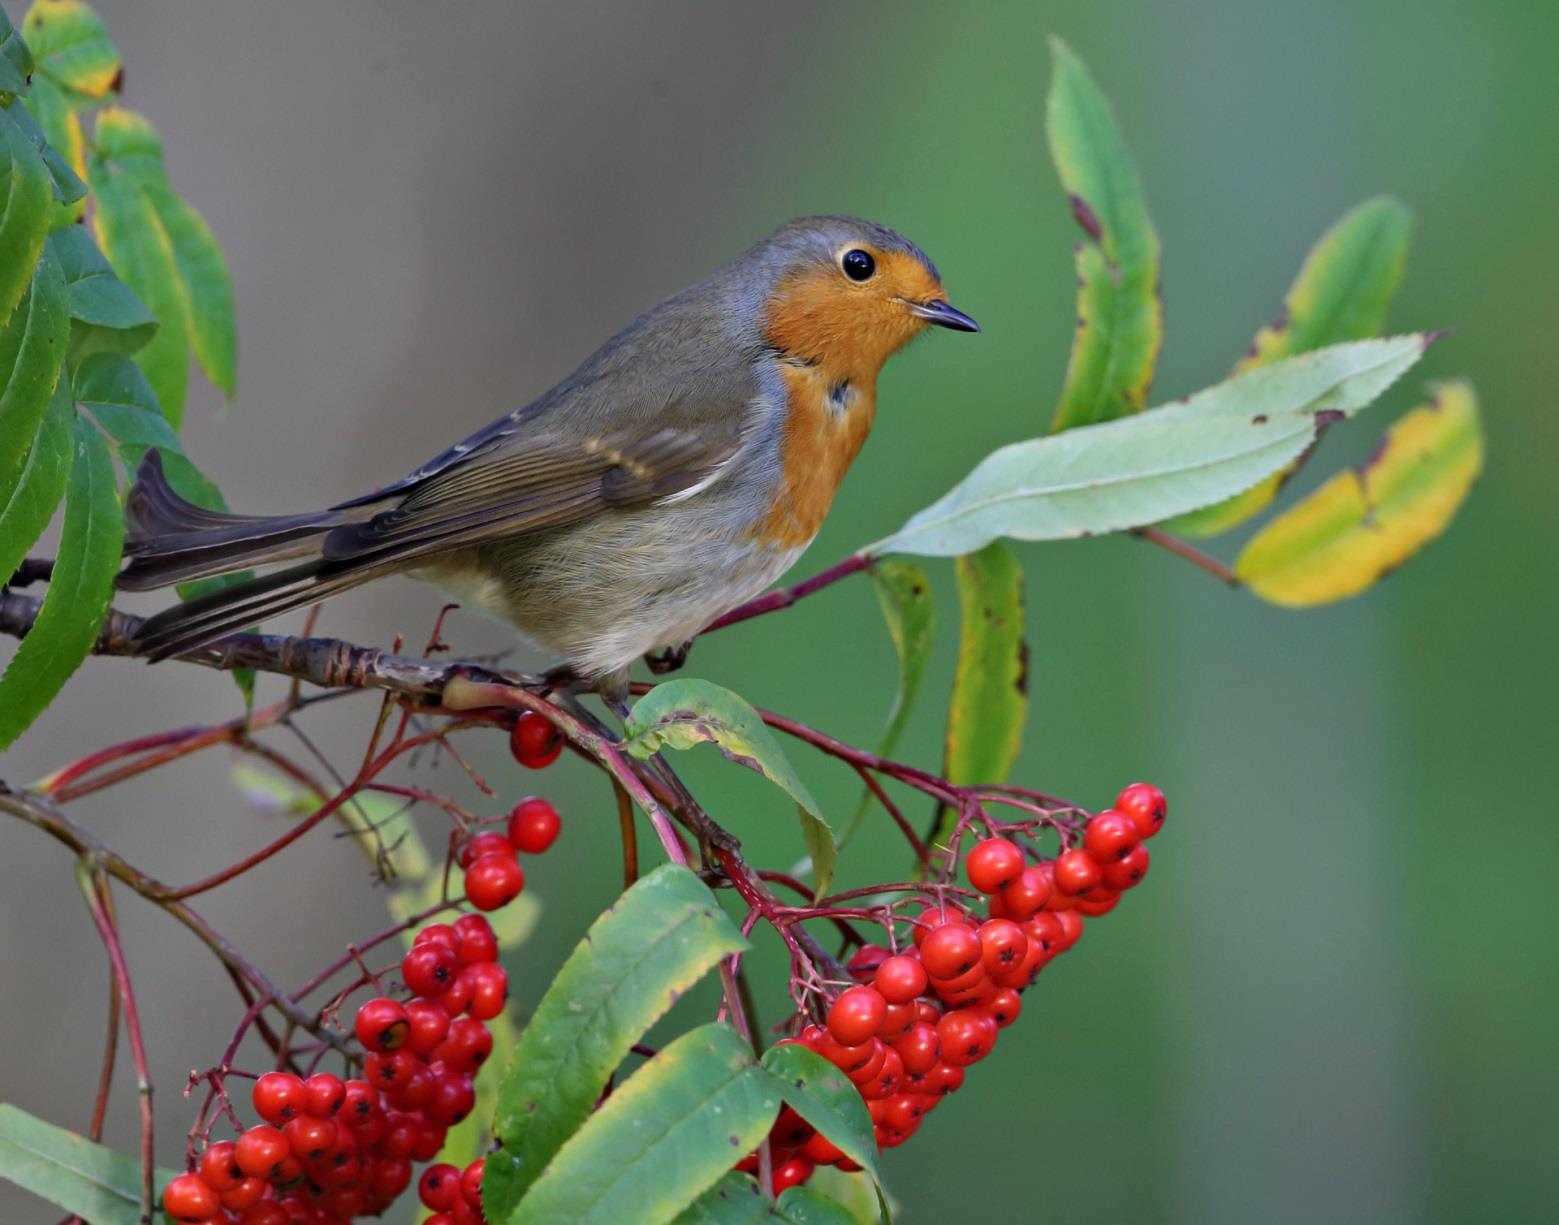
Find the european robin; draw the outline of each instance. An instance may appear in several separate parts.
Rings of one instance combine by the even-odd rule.
[[[816,535],[875,418],[877,377],[886,360],[931,325],[975,333],[978,324],[948,303],[935,265],[918,247],[885,226],[849,217],[823,216],[792,221],[713,274],[638,317],[552,390],[457,443],[398,481],[320,512],[266,517],[212,513],[183,500],[167,483],[157,451],[148,452],[131,495],[123,588],[142,590],[286,560],[295,564],[189,600],[146,620],[133,646],[154,660],[177,654],[268,618],[398,571],[433,581],[463,600],[507,620],[607,691],[621,692],[631,661],[653,651],[681,648],[710,622],[763,590],[789,568]]]

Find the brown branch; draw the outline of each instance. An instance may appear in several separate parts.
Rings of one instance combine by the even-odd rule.
[[[1153,527],[1131,529],[1131,534],[1165,549],[1217,578],[1231,588],[1239,588],[1244,584],[1227,565],[1180,538]]]

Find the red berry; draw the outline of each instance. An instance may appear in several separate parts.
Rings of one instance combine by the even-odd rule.
[[[960,1009],[947,1013],[938,1024],[938,1034],[941,1044],[943,1062],[962,1067],[972,1064],[985,1057],[994,1045],[997,1027],[993,1018],[981,1009]]]
[[[877,1031],[877,1036],[890,1040],[907,1032],[917,1021],[917,1011],[912,1003],[886,1004],[884,1018]]]
[[[826,1032],[823,1028],[815,1025],[808,1025],[801,1030],[796,1040],[816,1053],[820,1052],[822,1040]]]
[[[427,1057],[441,1044],[447,1035],[451,1022],[450,1016],[438,1001],[419,999],[408,1002],[406,1006],[409,1029],[406,1048],[418,1056]]]
[[[1020,922],[1030,917],[1044,905],[1051,893],[1051,875],[1047,865],[1026,867],[1019,874],[1017,878],[1004,887],[992,901],[1000,901],[1006,917]]]
[[[243,1177],[228,1190],[221,1192],[222,1206],[230,1212],[245,1212],[261,1201],[267,1190],[268,1184],[260,1179],[251,1177]]]
[[[402,1051],[391,1057],[399,1065],[395,1071],[394,1082],[387,1089],[391,1102],[398,1109],[406,1111],[419,1109],[432,1099],[435,1086],[434,1076],[428,1065],[408,1052]]]
[[[337,1139],[337,1126],[333,1121],[303,1115],[289,1120],[282,1129],[293,1155],[304,1161],[314,1160],[323,1156],[335,1147]]]
[[[852,1046],[868,1041],[875,1034],[885,1019],[887,1002],[874,987],[854,986],[843,991],[830,1007],[827,1017],[827,1025],[831,1034],[843,1045]]]
[[[877,968],[872,981],[875,988],[889,1005],[909,1003],[928,990],[927,974],[921,961],[916,957],[900,954],[886,958]]]
[[[981,893],[992,894],[1018,878],[1025,865],[1023,853],[1017,845],[1007,838],[987,838],[977,844],[966,857],[965,868],[970,884]]]
[[[1055,862],[1054,871],[1055,886],[1062,893],[1074,896],[1085,895],[1100,884],[1102,877],[1099,863],[1081,849],[1072,849],[1061,854]]]
[[[1064,935],[1060,918],[1056,914],[1049,912],[1039,912],[1026,924],[1025,933],[1029,936],[1031,944],[1039,940],[1047,957],[1061,951],[1064,946]]]
[[[1011,971],[1019,967],[1028,953],[1027,938],[1018,924],[1006,919],[992,919],[981,925],[977,933],[983,949],[982,960],[986,972],[992,975]]]
[[[164,1190],[162,1202],[165,1211],[173,1220],[181,1222],[203,1222],[215,1215],[221,1210],[221,1203],[217,1192],[205,1183],[198,1174],[186,1173],[177,1176],[170,1181]]]
[[[1141,835],[1134,821],[1124,813],[1112,810],[1107,810],[1090,819],[1085,829],[1082,845],[1087,854],[1102,865],[1123,860],[1141,842]]]
[[[499,947],[497,937],[490,923],[483,914],[467,914],[457,919],[453,926],[460,938],[459,958],[461,966],[498,961]]]
[[[869,1039],[858,1044],[843,1044],[830,1032],[825,1032],[820,1040],[818,1053],[848,1075],[865,1068],[878,1052],[873,1040]]]
[[[493,1041],[491,1033],[482,1022],[469,1018],[462,1018],[451,1022],[449,1029],[449,1035],[434,1053],[434,1058],[444,1063],[448,1070],[459,1072],[473,1072],[485,1061],[492,1051]]]
[[[340,1109],[345,1099],[345,1085],[341,1078],[329,1073],[317,1073],[304,1080],[304,1109],[309,1115],[320,1118],[332,1118]]]
[[[293,1218],[279,1202],[272,1200],[258,1203],[247,1209],[239,1219],[238,1225],[291,1225]]]
[[[512,855],[486,854],[473,861],[465,873],[465,887],[467,896],[472,905],[483,911],[497,910],[515,899],[524,887],[524,872]]]
[[[291,1073],[272,1071],[259,1077],[252,1089],[252,1103],[257,1114],[268,1123],[280,1126],[290,1119],[304,1113],[306,1105],[306,1093],[303,1081]]]
[[[416,1147],[412,1154],[412,1158],[419,1162],[432,1160],[443,1149],[446,1137],[446,1129],[441,1127],[432,1127],[424,1129]]]
[[[468,1116],[475,1104],[474,1086],[469,1075],[446,1071],[436,1078],[434,1094],[431,1101],[422,1109],[428,1120],[442,1127],[448,1127],[458,1123]]]
[[[931,986],[938,996],[945,1001],[951,996],[958,996],[971,991],[977,990],[987,977],[982,959],[977,961],[964,973],[946,979],[934,977],[930,979]]]
[[[921,948],[931,931],[948,924],[961,924],[965,922],[966,911],[955,902],[947,902],[940,905],[930,904],[923,909],[917,918],[911,930],[913,942],[916,948]]]
[[[1017,990],[1010,988],[1003,988],[998,990],[987,1008],[999,1027],[1005,1028],[1016,1021],[1021,1012],[1022,1005],[1021,996]]]
[[[781,1110],[777,1119],[770,1131],[771,1142],[775,1148],[793,1150],[801,1148],[816,1130],[790,1107],[785,1105]]]
[[[553,844],[561,830],[561,819],[555,807],[545,799],[530,797],[521,801],[513,810],[507,828],[508,840],[516,851],[528,854],[542,854]]]
[[[461,1192],[466,1202],[473,1208],[481,1210],[481,1184],[485,1162],[485,1158],[478,1158],[466,1167],[461,1177]]]
[[[509,841],[503,834],[495,831],[486,831],[471,838],[461,846],[457,859],[460,867],[467,868],[479,857],[486,854],[498,854],[514,858],[514,850]]]
[[[893,1048],[899,1053],[906,1072],[916,1075],[924,1075],[933,1069],[940,1059],[940,1041],[937,1027],[923,1022],[917,1022],[907,1033],[892,1041]]]
[[[463,974],[458,976],[453,986],[435,1001],[452,1018],[457,1017],[466,1011],[471,999],[472,980]]]
[[[414,945],[432,942],[444,944],[458,954],[461,948],[461,937],[456,928],[449,924],[439,923],[429,925],[420,930],[414,938]]]
[[[963,974],[979,963],[983,952],[980,940],[971,928],[960,922],[948,922],[932,930],[925,938],[921,947],[922,962],[930,978],[948,980]]]
[[[410,1032],[405,1009],[398,1001],[384,997],[378,997],[367,1001],[359,1007],[355,1019],[356,1036],[369,1052],[387,1052],[396,1050],[404,1044]]]
[[[1161,829],[1167,815],[1167,800],[1159,789],[1145,783],[1136,783],[1125,788],[1118,796],[1114,805],[1115,809],[1127,815],[1136,826],[1142,838],[1152,837]]]
[[[820,1132],[815,1134],[801,1146],[800,1154],[817,1165],[833,1165],[844,1156],[843,1152]]]
[[[1150,865],[1150,855],[1146,848],[1139,845],[1128,855],[1118,862],[1107,865],[1103,870],[1103,883],[1108,887],[1117,891],[1122,891],[1132,888],[1144,878]]]
[[[290,1146],[282,1132],[273,1126],[262,1124],[247,1129],[235,1144],[235,1160],[244,1173],[251,1177],[269,1179],[279,1173],[283,1164],[291,1155]]]
[[[428,1166],[416,1184],[416,1193],[424,1208],[432,1208],[435,1213],[441,1213],[455,1207],[455,1200],[460,1199],[460,1169],[443,1160],[436,1166]]]
[[[794,1186],[805,1183],[811,1176],[815,1168],[813,1163],[805,1157],[797,1156],[779,1164],[773,1169],[773,1185],[776,1195]]]
[[[237,1185],[245,1176],[235,1159],[235,1144],[229,1140],[210,1145],[202,1154],[199,1163],[199,1173],[207,1185],[219,1192],[227,1191]]]
[[[1061,926],[1063,934],[1062,950],[1072,947],[1080,938],[1083,933],[1084,924],[1081,917],[1070,911],[1062,911],[1055,915]]]
[[[419,997],[432,998],[439,996],[452,985],[459,970],[459,959],[453,950],[440,943],[428,942],[408,950],[402,962],[402,977],[406,987]]]
[[[369,1191],[372,1196],[387,1203],[395,1199],[410,1183],[412,1172],[412,1164],[407,1159],[382,1160],[372,1174]]]
[[[375,1147],[378,1156],[394,1159],[410,1158],[422,1133],[423,1119],[421,1113],[398,1112],[388,1115],[386,1131]]]
[[[878,968],[890,958],[889,950],[877,944],[863,944],[850,958],[846,967],[851,976],[862,981],[868,981],[872,979]]]
[[[499,1015],[504,1009],[507,999],[507,973],[501,965],[495,962],[486,962],[466,967],[461,973],[463,978],[469,978],[471,985],[471,998],[468,1008],[469,1015],[479,1021],[489,1020]]]
[[[461,1195],[461,1171],[454,1165],[447,1163],[439,1163],[430,1166],[423,1172],[418,1185],[419,1198],[425,1207],[436,1212],[449,1211]]]
[[[555,761],[562,751],[563,739],[556,727],[542,715],[532,710],[520,713],[511,733],[511,752],[520,765],[533,769],[541,769]]]
[[[926,1081],[928,1092],[935,1096],[945,1096],[961,1088],[965,1078],[964,1067],[945,1060],[938,1064],[928,1076]]]
[[[320,1206],[336,1221],[350,1221],[355,1217],[363,1214],[367,1206],[367,1196],[361,1188],[353,1186],[336,1188],[326,1193],[320,1200]]]
[[[1115,908],[1120,899],[1120,892],[1106,888],[1101,885],[1086,896],[1077,898],[1075,910],[1082,915],[1092,917],[1102,915]]]

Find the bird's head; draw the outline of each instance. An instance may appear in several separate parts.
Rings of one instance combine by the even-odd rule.
[[[917,246],[887,227],[851,217],[823,216],[792,221],[765,240],[752,253],[769,273],[766,300],[762,303],[761,329],[765,341],[792,360],[873,379],[887,358],[932,325],[968,332],[980,330],[974,320],[949,304],[935,265]]]

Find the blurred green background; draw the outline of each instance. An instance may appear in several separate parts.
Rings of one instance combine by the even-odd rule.
[[[1556,527],[1555,148],[1559,148],[1558,9],[1529,2],[874,3],[505,5],[362,2],[282,6],[101,0],[127,65],[127,99],[161,127],[174,177],[229,250],[240,300],[240,398],[226,417],[209,391],[190,408],[190,451],[242,509],[278,510],[325,502],[401,472],[454,437],[541,391],[635,313],[797,213],[844,210],[889,222],[925,246],[984,335],[930,337],[888,368],[877,430],[800,575],[888,533],[992,447],[1046,428],[1072,336],[1074,229],[1042,144],[1047,32],[1067,38],[1114,101],[1164,242],[1167,337],[1155,401],[1216,381],[1268,319],[1313,238],[1356,200],[1389,190],[1416,211],[1414,245],[1392,326],[1458,328],[1386,402],[1325,442],[1319,473],[1362,455],[1427,378],[1468,375],[1483,397],[1488,471],[1448,536],[1364,598],[1301,615],[1263,606],[1132,540],[1026,547],[1034,704],[1019,775],[1097,807],[1139,776],[1161,784],[1172,804],[1149,883],[1045,975],[995,1057],[885,1167],[907,1223],[1001,1219],[1169,1222],[1539,1222],[1559,1219],[1559,1066],[1554,1057],[1559,828],[1554,819]],[[35,832],[0,825],[0,1095],[65,1126],[85,1127],[96,1077],[106,972],[63,856]],[[876,738],[895,672],[869,583],[857,579],[799,607],[699,644],[688,669],[857,742]],[[307,849],[206,900],[208,916],[286,982],[302,978],[346,941],[382,926],[382,906],[352,849],[318,835]],[[159,1152],[171,1161],[193,1112],[177,1093],[186,1070],[214,1062],[241,1010],[213,964],[164,918],[130,898],[121,904],[160,1086]],[[215,758],[78,805],[78,816],[164,879],[185,880],[232,860],[279,828],[240,805]],[[131,732],[233,715],[232,689],[195,670],[96,660],[0,768],[18,782]],[[615,816],[600,780],[567,764],[543,780],[568,820],[564,842],[529,877],[544,906],[538,935],[511,963],[520,1004],[531,1004],[617,881]],[[777,795],[700,752],[688,774],[758,862],[786,865],[798,854],[794,824]],[[331,606],[322,629],[365,642],[424,635],[439,595],[399,580]],[[939,656],[900,756],[935,765],[957,621],[947,565],[933,563],[943,620]],[[897,878],[906,856],[883,822],[850,847],[843,884]],[[794,758],[831,814],[854,804],[851,776],[800,754]],[[763,1015],[780,1016],[783,967],[768,946],[754,963]],[[361,750],[365,707],[320,729],[343,763]],[[123,1059],[109,1139],[133,1143],[133,1091]],[[462,617],[452,627],[462,652],[501,649],[501,629]],[[507,797],[533,785],[490,744],[478,754]],[[48,1220],[48,1209],[0,1185],[0,1220]]]

